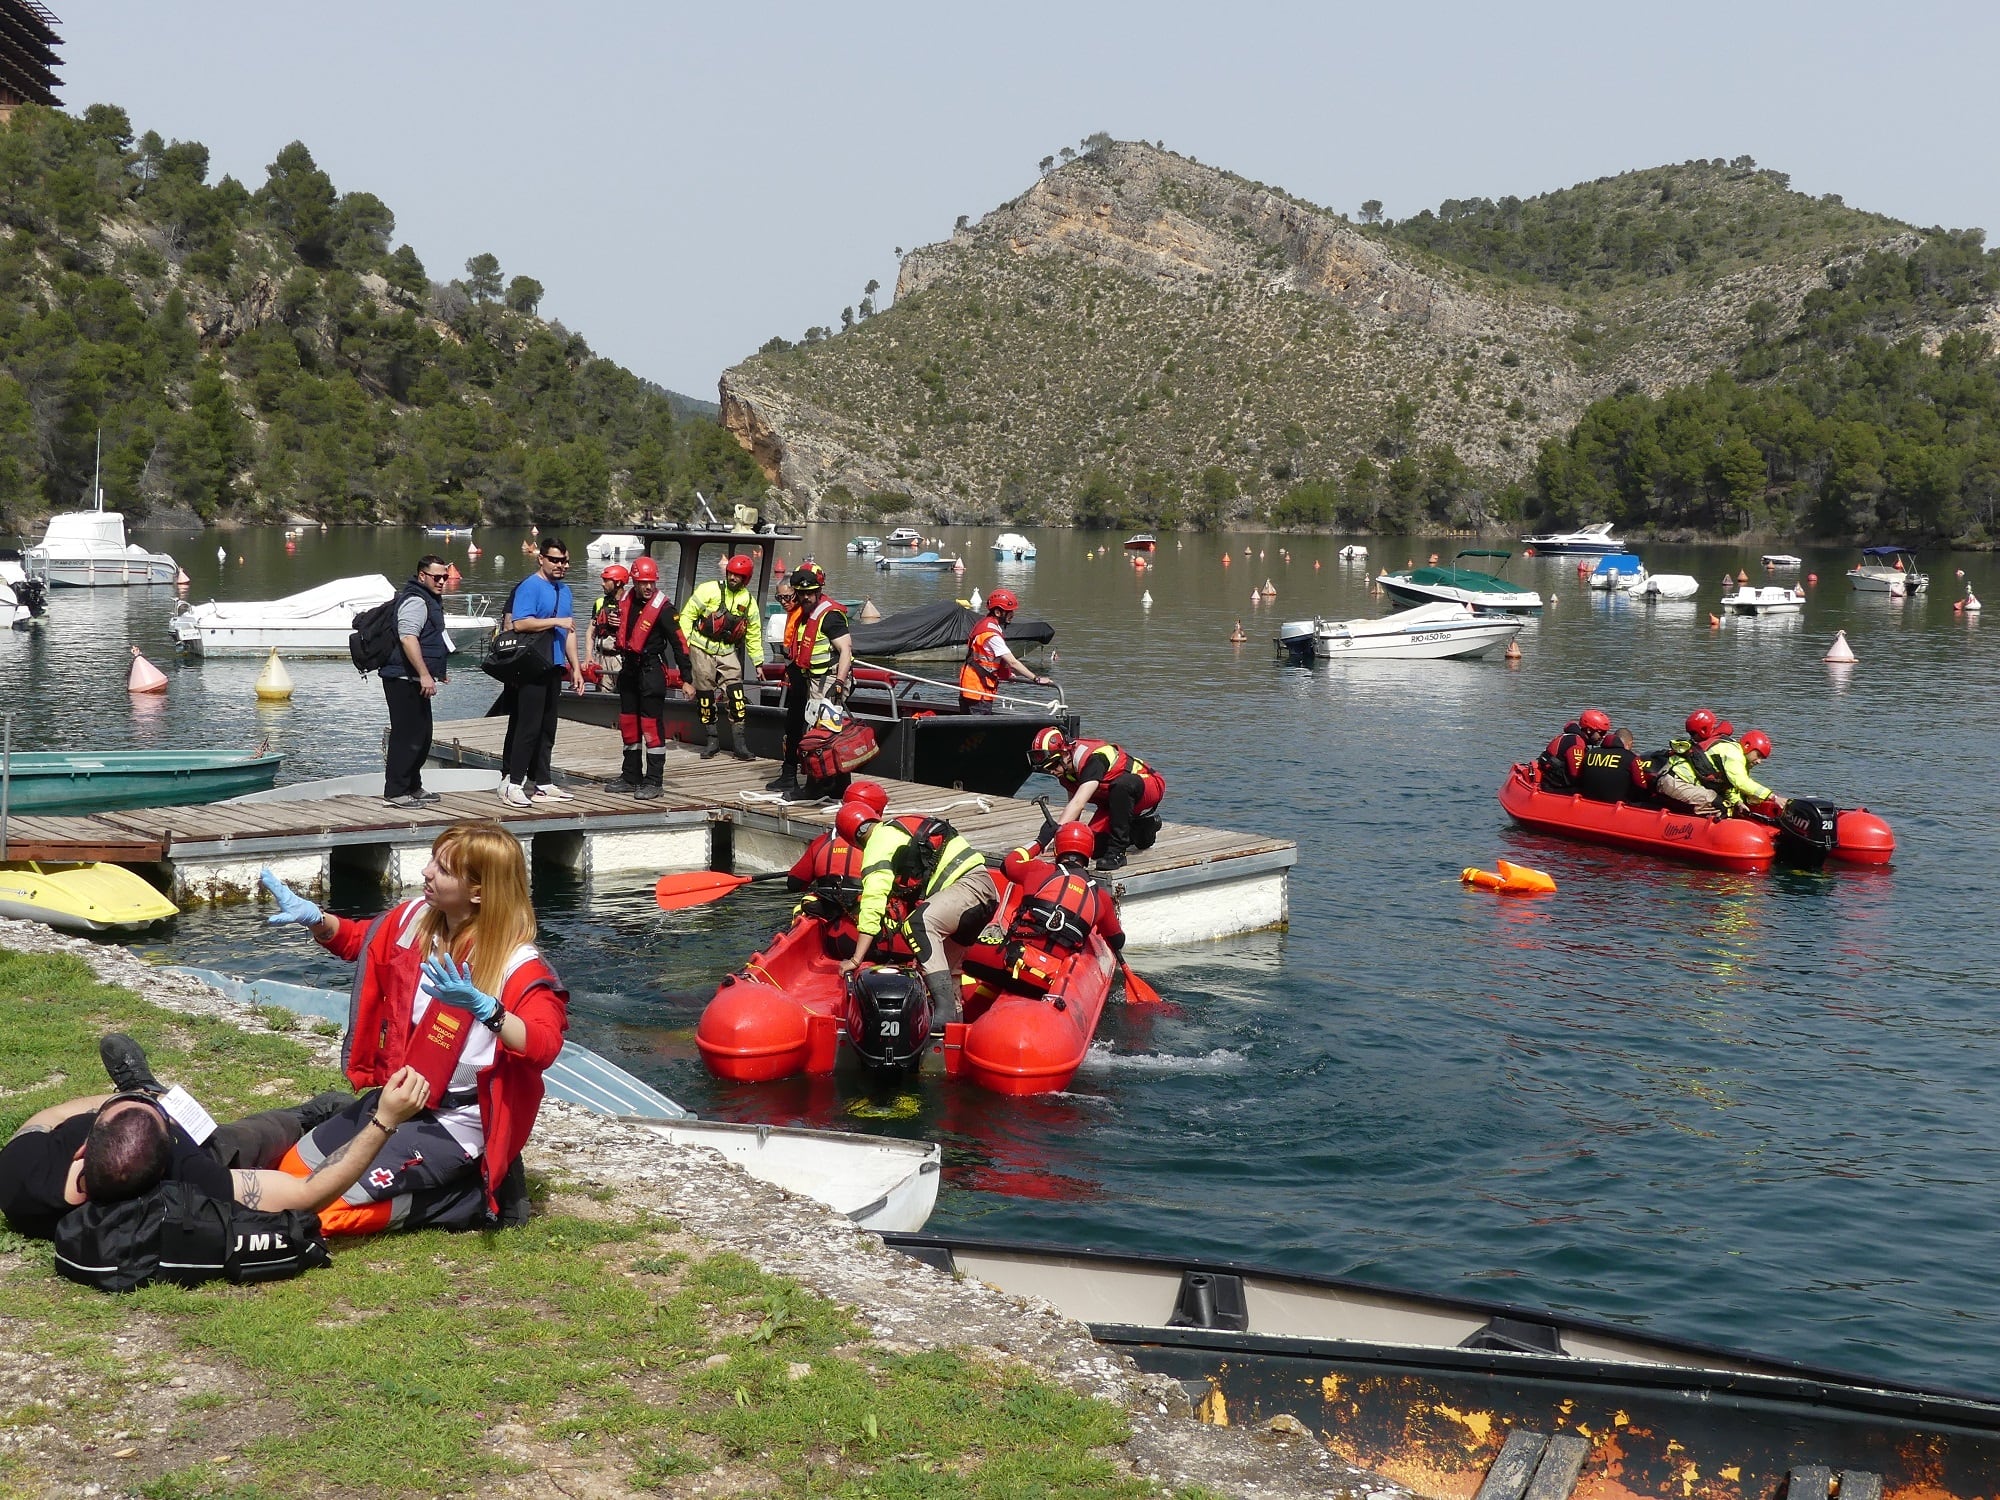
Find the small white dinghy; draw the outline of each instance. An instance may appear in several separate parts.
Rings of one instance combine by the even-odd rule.
[[[354,615],[394,598],[398,589],[382,574],[343,578],[274,601],[210,602],[197,606],[179,601],[168,624],[178,647],[200,656],[264,656],[275,647],[286,657],[347,657]],[[497,624],[486,601],[475,596],[446,595],[446,635],[478,636],[493,630]]]
[[[1349,544],[1340,548],[1337,557],[1341,562],[1366,561],[1368,557],[1368,550],[1365,545],[1357,544]]]
[[[607,533],[593,538],[586,546],[586,562],[593,565],[605,565],[636,557],[646,552],[645,544],[637,535],[628,533]]]
[[[1721,604],[1724,610],[1731,613],[1756,616],[1802,612],[1806,597],[1804,590],[1772,585],[1760,586],[1739,585],[1735,593],[1723,597]]]
[[[567,1042],[542,1079],[548,1096],[656,1133],[679,1146],[696,1146],[715,1151],[756,1179],[822,1203],[864,1228],[880,1232],[912,1232],[922,1227],[935,1207],[941,1176],[941,1147],[934,1142],[805,1129],[701,1120],[614,1063],[573,1042]],[[197,978],[244,1005],[271,1005],[345,1025],[350,998],[341,992],[268,980],[241,980],[209,970],[177,967],[173,971]]]
[[[1681,600],[1694,598],[1699,591],[1699,581],[1692,575],[1678,574],[1656,575],[1649,576],[1630,591],[1636,596],[1654,600]]]
[[[1802,566],[1802,559],[1796,555],[1779,553],[1761,555],[1760,562],[1767,568],[1777,570],[1796,570]]]
[[[1479,616],[1464,604],[1434,602],[1385,616],[1332,621],[1321,619],[1291,622],[1281,626],[1275,640],[1280,653],[1297,659],[1308,655],[1324,659],[1365,660],[1395,659],[1435,660],[1475,658],[1514,638],[1527,622],[1519,616]]]

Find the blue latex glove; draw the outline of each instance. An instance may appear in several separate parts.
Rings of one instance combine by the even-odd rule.
[[[322,921],[324,914],[319,906],[295,893],[268,868],[260,869],[260,882],[273,897],[279,906],[279,912],[267,918],[267,924],[276,927],[295,924],[312,928]]]
[[[501,1001],[479,989],[472,979],[469,967],[461,967],[448,953],[433,956],[423,964],[423,975],[431,994],[445,1004],[468,1010],[482,1023],[489,1021],[501,1009]]]

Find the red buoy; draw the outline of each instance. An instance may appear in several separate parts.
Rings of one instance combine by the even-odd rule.
[[[1834,857],[1847,862],[1865,864],[1886,864],[1893,857],[1895,837],[1885,820],[1863,808],[1841,811],[1837,817]]]
[[[804,1006],[777,987],[731,976],[703,1012],[697,1027],[697,1044],[706,1065],[719,1076],[742,1081],[762,1082],[787,1077],[806,1069],[809,1038],[808,1014]]]

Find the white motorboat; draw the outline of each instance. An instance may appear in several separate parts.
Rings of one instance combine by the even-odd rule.
[[[1901,595],[1923,591],[1928,582],[1928,576],[1917,570],[1915,554],[1909,549],[1897,546],[1864,547],[1861,564],[1847,573],[1851,586],[1858,591]]]
[[[882,544],[879,538],[872,536],[861,536],[850,539],[846,545],[846,550],[850,553],[860,555],[879,551]]]
[[[1348,544],[1340,548],[1337,554],[1338,560],[1343,562],[1366,561],[1368,557],[1368,549],[1365,545],[1357,544]]]
[[[628,533],[607,533],[594,538],[586,545],[586,561],[591,564],[604,565],[637,557],[645,552],[645,544],[637,535]]]
[[[470,539],[473,534],[473,527],[469,525],[460,526],[446,525],[434,525],[423,528],[424,534],[430,537],[450,539]],[[288,537],[295,533],[287,532]]]
[[[1656,600],[1683,600],[1695,597],[1699,589],[1699,582],[1693,575],[1677,574],[1650,575],[1630,591],[1636,596]]]
[[[894,546],[916,546],[922,541],[921,534],[917,528],[905,526],[894,529],[885,540],[885,545]]]
[[[1595,590],[1628,591],[1643,583],[1649,576],[1640,558],[1632,553],[1614,553],[1598,559],[1588,579],[1588,586]]]
[[[1541,595],[1533,590],[1521,589],[1498,576],[1498,570],[1511,555],[1505,551],[1467,550],[1459,552],[1451,567],[1429,566],[1392,574],[1384,571],[1375,579],[1397,609],[1436,602],[1463,604],[1480,613],[1539,614],[1544,606]],[[1494,571],[1456,565],[1466,558],[1497,558]]]
[[[1475,658],[1514,638],[1527,622],[1517,615],[1477,615],[1468,605],[1453,603],[1431,603],[1380,617],[1289,622],[1281,627],[1276,639],[1280,652],[1296,658],[1309,654],[1323,659],[1368,660],[1388,659],[1435,660]]]
[[[1611,535],[1614,523],[1600,522],[1570,532],[1545,534],[1523,538],[1523,546],[1537,555],[1606,555],[1622,551],[1622,545]]]
[[[941,1147],[935,1142],[828,1131],[701,1120],[609,1060],[572,1041],[565,1044],[542,1078],[548,1096],[659,1134],[673,1145],[714,1150],[756,1179],[815,1200],[878,1233],[913,1232],[923,1226],[935,1206],[941,1175]],[[349,997],[342,992],[269,980],[242,980],[204,969],[175,969],[207,983],[241,1004],[270,1005],[343,1024],[348,1020]]]
[[[998,560],[1020,562],[1035,561],[1037,554],[1036,545],[1020,534],[1009,532],[998,537],[992,545],[993,556]]]
[[[286,598],[260,602],[211,602],[195,606],[181,600],[168,624],[178,647],[200,656],[262,656],[275,648],[288,657],[348,657],[354,616],[394,597],[398,590],[384,575],[376,574],[339,579]],[[489,603],[481,597],[446,595],[445,628],[455,651],[458,635],[473,637],[492,631],[497,623]]]
[[[1802,588],[1790,588],[1773,585],[1759,586],[1739,585],[1735,593],[1723,597],[1721,604],[1724,611],[1742,615],[1763,615],[1797,613],[1803,611],[1806,595]]]
[[[1802,566],[1802,559],[1796,555],[1780,553],[1762,554],[1760,560],[1763,566],[1770,569],[1795,570]]]
[[[140,585],[175,585],[181,574],[174,557],[127,543],[122,512],[101,509],[101,496],[99,509],[52,515],[42,542],[23,551],[22,560],[25,575],[53,587],[109,587]]]

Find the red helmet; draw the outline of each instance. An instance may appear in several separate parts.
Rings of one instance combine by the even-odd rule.
[[[1067,748],[1067,742],[1061,730],[1050,726],[1037,732],[1032,741],[1028,756],[1031,767],[1040,770],[1048,770],[1058,765]]]
[[[1582,730],[1599,734],[1608,733],[1612,726],[1609,716],[1600,709],[1593,708],[1585,711],[1579,716],[1578,722]]]
[[[630,573],[624,566],[615,563],[606,567],[602,572],[601,577],[603,582],[614,587],[622,586],[629,581]]]
[[[1767,734],[1760,730],[1751,730],[1744,735],[1740,743],[1745,752],[1755,753],[1761,758],[1769,758],[1773,752],[1772,743]]]
[[[635,560],[632,565],[630,575],[633,581],[657,582],[659,578],[659,568],[657,562],[649,556],[644,556]]]
[[[836,817],[835,830],[841,840],[853,846],[860,846],[866,830],[879,820],[879,813],[864,802],[849,800],[841,805]]]
[[[738,553],[729,557],[724,564],[724,571],[729,577],[741,581],[746,581],[751,577],[754,567],[753,559],[747,554]]]
[[[1019,607],[1019,600],[1013,592],[1005,588],[996,588],[987,598],[987,609],[989,614],[998,611],[1015,612]]]
[[[1705,708],[1699,708],[1688,715],[1685,722],[1685,728],[1689,735],[1698,739],[1707,737],[1715,731],[1717,720],[1713,712]]]
[[[885,788],[873,781],[863,780],[851,783],[843,796],[843,804],[856,803],[866,806],[878,816],[885,812],[888,802],[888,795]]]
[[[1072,822],[1063,825],[1059,828],[1053,841],[1053,852],[1059,857],[1065,855],[1079,855],[1087,859],[1094,854],[1096,842],[1095,836],[1088,825],[1080,822]]]
[[[818,565],[808,562],[793,570],[790,576],[791,586],[795,592],[811,592],[823,590],[826,581],[824,572]]]

